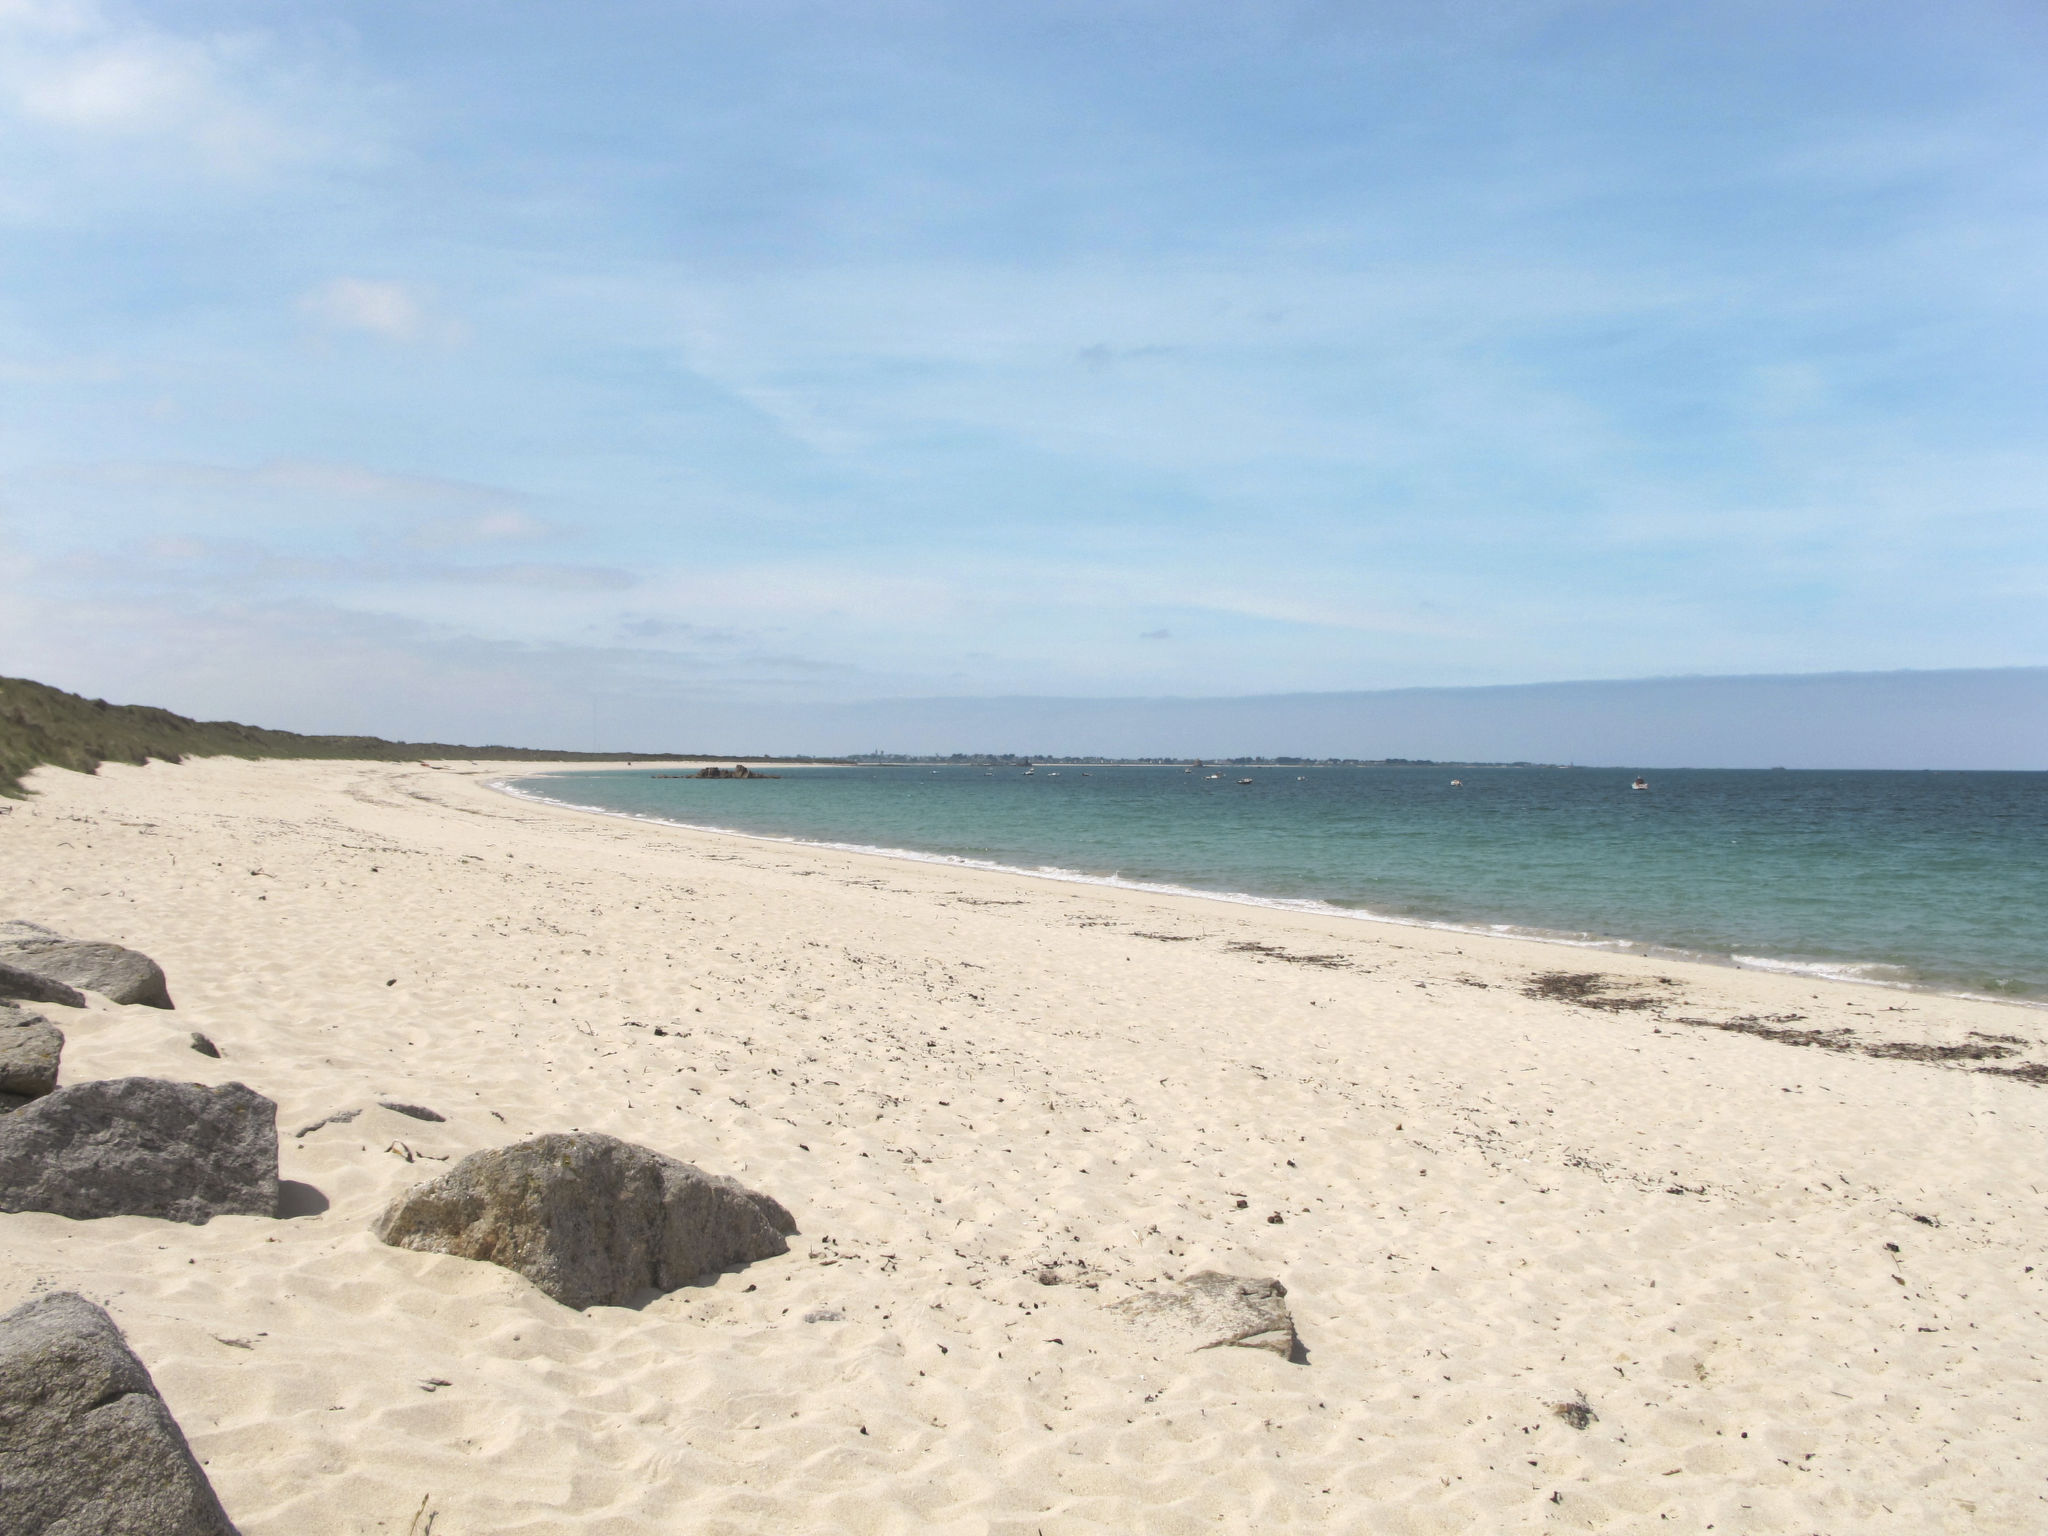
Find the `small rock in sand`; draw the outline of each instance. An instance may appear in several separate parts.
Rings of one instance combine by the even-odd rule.
[[[1136,1324],[1143,1333],[1191,1351],[1227,1346],[1266,1349],[1287,1359],[1295,1356],[1297,1340],[1283,1285],[1275,1279],[1232,1276],[1206,1270],[1190,1276],[1166,1290],[1138,1295],[1113,1304],[1110,1309]]]
[[[52,1092],[56,1085],[64,1037],[61,1031],[42,1015],[0,1001],[0,1110],[11,1109]]]
[[[379,1101],[382,1108],[424,1122],[445,1122],[446,1116],[428,1107],[403,1102]]]
[[[234,1536],[235,1531],[145,1368],[104,1310],[73,1292],[38,1297],[0,1318],[0,1531],[106,1536]]]
[[[80,1219],[136,1214],[198,1225],[225,1214],[275,1216],[278,1196],[277,1145],[274,1103],[238,1082],[217,1086],[134,1077],[93,1081],[57,1089],[0,1118],[0,1212],[40,1211]]]
[[[91,990],[122,1004],[137,1004],[166,1009],[173,1007],[163,970],[148,956],[112,943],[67,939],[39,925],[16,920],[0,925],[0,964],[67,987]],[[63,998],[45,997],[36,1000],[60,1002]]]
[[[221,1054],[216,1044],[204,1033],[193,1031],[190,1037],[190,1046],[194,1051],[217,1060]]]
[[[329,1125],[351,1123],[362,1113],[358,1107],[333,1113],[301,1128],[294,1133],[295,1138],[302,1138]]]
[[[546,1134],[518,1144],[471,1154],[445,1173],[400,1195],[379,1218],[374,1231],[388,1245],[497,1263],[524,1276],[557,1301],[574,1308],[623,1303],[648,1288],[668,1291],[706,1273],[784,1253],[795,1224],[779,1202],[727,1179],[605,1134]]]

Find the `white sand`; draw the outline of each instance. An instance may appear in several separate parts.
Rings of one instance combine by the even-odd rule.
[[[1676,1022],[1786,1013],[1872,1041],[2021,1036],[2041,1061],[2042,1011],[1033,880],[665,829],[516,802],[486,788],[504,769],[213,761],[34,776],[38,798],[0,814],[0,912],[143,948],[166,966],[178,1008],[45,1009],[66,1031],[65,1082],[132,1073],[246,1082],[278,1101],[284,1174],[332,1200],[323,1215],[178,1224],[0,1215],[0,1307],[57,1287],[100,1299],[129,1332],[244,1532],[637,1533],[1715,1530],[1724,1532],[2047,1530],[2045,1088],[1960,1067],[1828,1053]],[[790,1254],[629,1309],[565,1310],[497,1267],[383,1248],[367,1229],[391,1194],[471,1150],[568,1127],[604,1130],[741,1178],[787,1203],[803,1229]],[[1104,1310],[1106,1301],[1203,1266],[1285,1281],[1309,1363],[1243,1350],[1162,1356]],[[1521,995],[1532,973],[1563,969],[1676,980],[1662,1011],[1609,1014]],[[1343,957],[1337,970],[1230,949],[1237,942]],[[1582,1391],[1598,1420],[1579,1432],[1551,1410]],[[449,1118],[431,1125],[376,1107],[381,1098],[431,1105]],[[217,1063],[187,1048],[194,1028],[221,1044]],[[291,1133],[350,1107],[354,1123]]]

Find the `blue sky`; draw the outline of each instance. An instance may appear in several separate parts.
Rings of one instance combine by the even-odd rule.
[[[2048,12],[2036,4],[557,4],[328,5],[0,0],[0,669],[103,695],[300,728],[583,744],[669,746],[729,707],[785,712],[885,697],[1236,695],[1663,675],[2030,666],[2048,663]]]

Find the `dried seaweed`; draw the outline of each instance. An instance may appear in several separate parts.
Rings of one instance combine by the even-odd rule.
[[[1859,1041],[1850,1028],[1803,1030],[1783,1027],[1803,1020],[1803,1014],[1744,1016],[1726,1020],[1680,1018],[1679,1023],[1753,1036],[1778,1043],[1844,1053],[1854,1052],[1878,1059],[1901,1060],[1939,1064],[2002,1059],[2020,1054],[2013,1044],[1987,1042],[2013,1038],[1976,1036],[1977,1043],[1949,1045],[1908,1041]],[[1980,1068],[2034,1082],[2048,1082],[2048,1068],[2030,1064],[2017,1068]]]
[[[2020,1053],[2010,1046],[1978,1044],[1943,1045],[1901,1041],[1886,1041],[1862,1046],[1864,1054],[1879,1058],[1944,1063],[1949,1062],[2007,1058]]]
[[[1683,1018],[1676,1021],[1691,1026],[1709,1028],[1747,1035],[1783,1044],[1840,1052],[1851,1052],[1860,1048],[1852,1030],[1846,1027],[1829,1030],[1813,1029],[1802,1030],[1783,1027],[1804,1019],[1799,1013],[1767,1016],[1748,1015],[1725,1020]]]
[[[1550,1405],[1552,1413],[1576,1430],[1582,1431],[1598,1420],[1598,1416],[1582,1394],[1574,1400]]]
[[[1330,969],[1347,968],[1350,963],[1346,957],[1336,954],[1294,953],[1280,947],[1251,941],[1233,941],[1225,947],[1232,952],[1255,954],[1263,958],[1271,958],[1290,963]]]
[[[1548,972],[1533,976],[1523,995],[1531,998],[1557,1001],[1608,1012],[1628,1012],[1645,1010],[1667,1000],[1653,995],[1613,990],[1623,984],[1615,977],[1599,973]]]
[[[2048,1085],[2048,1064],[2029,1062],[2015,1067],[1977,1067],[1977,1071],[2011,1078],[2038,1085]]]

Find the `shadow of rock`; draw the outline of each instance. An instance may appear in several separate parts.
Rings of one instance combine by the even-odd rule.
[[[315,1186],[299,1181],[281,1180],[278,1187],[277,1218],[285,1219],[322,1214],[330,1208],[329,1198]]]

